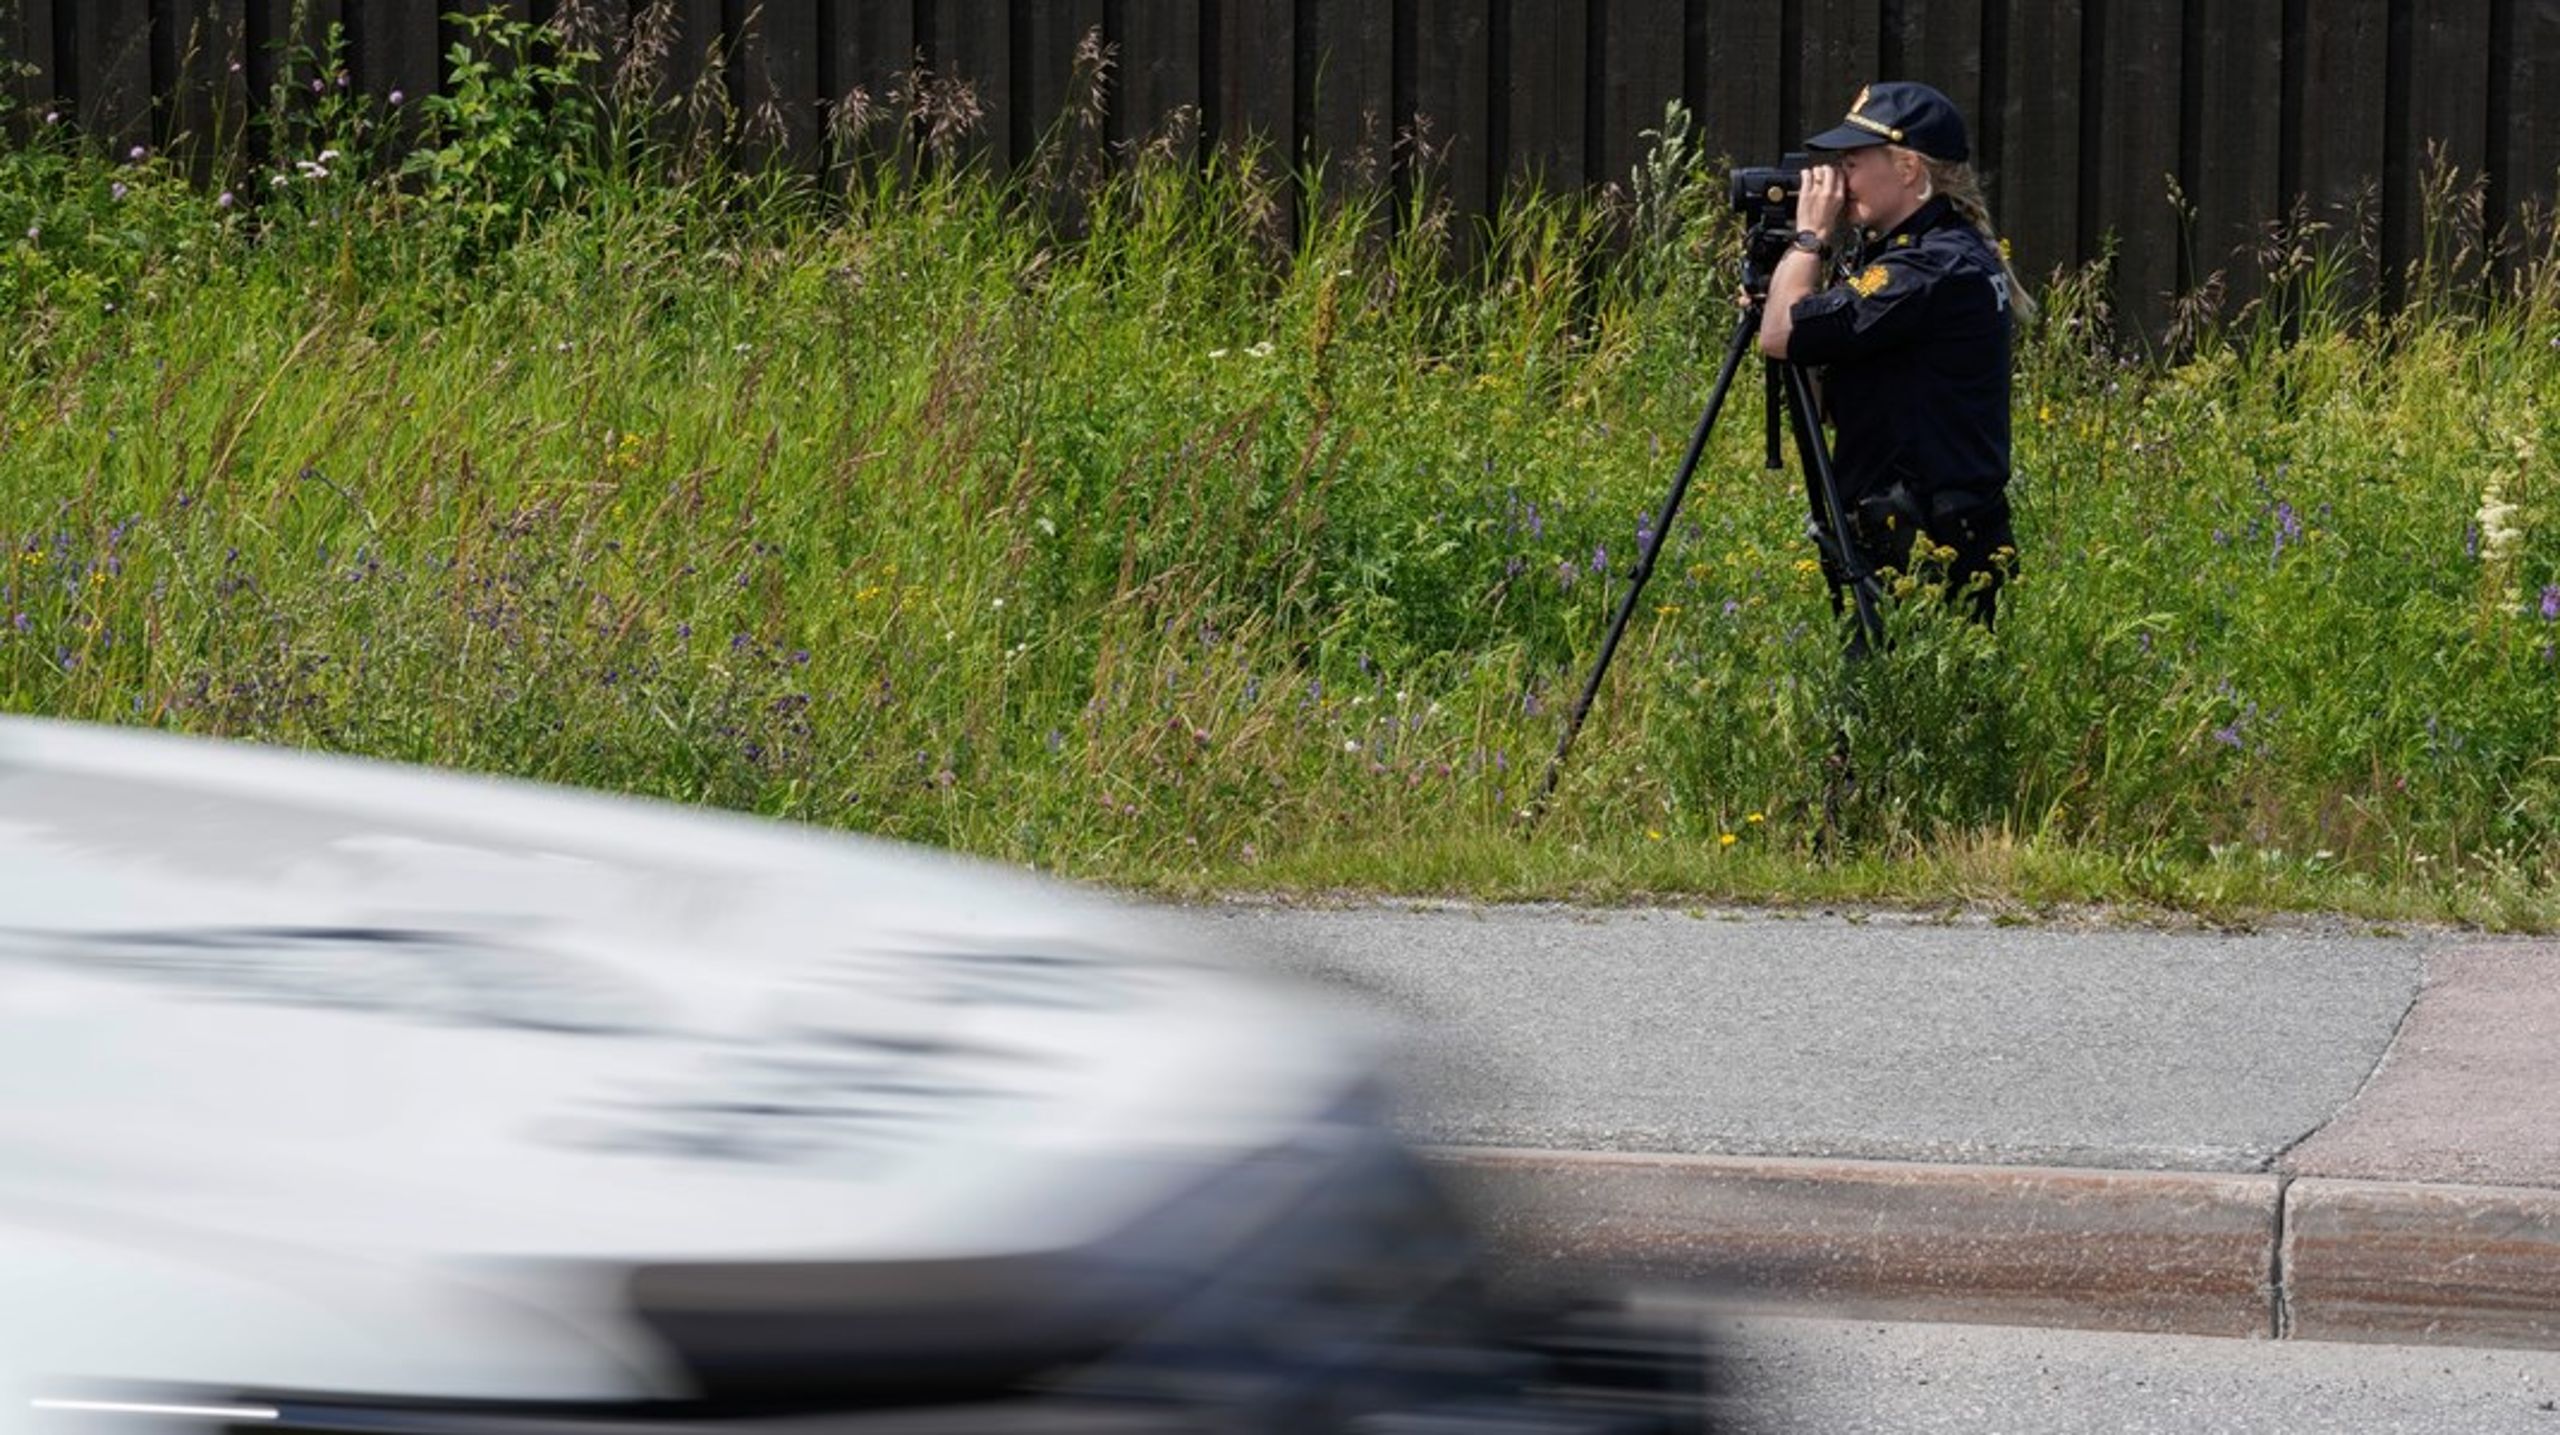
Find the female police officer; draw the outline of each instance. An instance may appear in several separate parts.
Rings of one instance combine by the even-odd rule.
[[[2014,564],[2015,550],[2005,489],[2010,469],[2010,346],[2013,318],[2031,317],[2031,304],[2000,251],[1971,168],[1964,121],[1948,97],[1923,83],[1881,81],[1862,90],[1841,125],[1804,142],[1817,157],[1837,160],[1808,169],[1798,203],[1795,241],[1772,274],[1759,337],[1765,355],[1825,368],[1825,404],[1836,432],[1835,469],[1855,539],[1869,565],[1908,571],[1915,529],[1954,553],[1946,565],[1950,591],[1985,626],[1993,621],[1998,587]],[[1842,283],[1818,289],[1831,237],[1845,217],[1862,246]]]

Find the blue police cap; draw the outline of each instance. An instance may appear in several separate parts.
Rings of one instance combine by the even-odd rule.
[[[1805,150],[1836,151],[1893,143],[1940,161],[1963,162],[1970,158],[1965,124],[1955,105],[1943,93],[1921,82],[1883,81],[1863,87],[1841,125],[1803,141]]]

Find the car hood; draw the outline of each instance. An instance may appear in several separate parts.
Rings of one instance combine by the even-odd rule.
[[[320,1254],[377,1271],[605,1271],[686,1262],[967,1260],[1072,1248],[1122,1227],[1235,1154],[1276,1141],[1367,1075],[1379,1034],[1225,966],[1176,950],[1142,916],[1016,875],[886,844],[642,802],[159,735],[0,720],[0,1224],[192,1251]]]

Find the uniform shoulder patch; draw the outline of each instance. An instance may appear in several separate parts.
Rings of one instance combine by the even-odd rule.
[[[1890,271],[1883,265],[1875,263],[1847,281],[1849,287],[1862,298],[1870,298],[1883,291],[1889,284],[1891,277]]]

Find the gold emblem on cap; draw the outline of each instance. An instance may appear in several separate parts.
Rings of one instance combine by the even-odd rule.
[[[1871,87],[1863,86],[1850,108],[1852,113],[1863,111],[1869,103]]]

